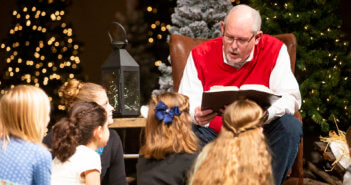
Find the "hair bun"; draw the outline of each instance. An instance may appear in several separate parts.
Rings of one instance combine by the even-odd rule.
[[[66,106],[71,104],[75,99],[83,85],[81,82],[75,79],[73,79],[69,81],[64,83],[64,84],[59,90],[59,96],[62,97],[63,100]]]

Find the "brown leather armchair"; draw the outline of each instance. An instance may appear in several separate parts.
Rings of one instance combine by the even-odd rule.
[[[182,77],[188,56],[192,49],[199,44],[208,40],[208,39],[193,38],[185,36],[173,34],[170,38],[170,54],[172,69],[172,74],[174,86],[174,91],[178,92],[180,82]],[[303,141],[302,139],[300,144],[298,153],[292,169],[288,179],[282,184],[287,185],[303,185]],[[291,68],[293,72],[295,68],[296,54],[296,47],[297,45],[296,38],[293,34],[290,33],[286,34],[281,34],[274,36],[283,42],[284,42],[288,49],[288,51],[291,61]],[[300,113],[296,111],[295,115],[300,121],[302,124],[302,118]]]

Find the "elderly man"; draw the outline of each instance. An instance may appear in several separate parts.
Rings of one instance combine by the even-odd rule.
[[[287,48],[283,43],[274,37],[269,35],[263,34],[260,29],[261,25],[261,18],[259,12],[252,8],[246,5],[238,5],[233,7],[221,24],[222,37],[216,38],[199,45],[193,49],[188,59],[179,88],[179,92],[188,96],[190,100],[190,110],[194,124],[194,131],[203,142],[204,144],[210,141],[216,137],[216,133],[220,132],[222,124],[222,120],[221,116],[211,110],[201,110],[201,96],[203,91],[207,91],[213,86],[217,85],[228,86],[240,86],[249,84],[262,85],[272,90],[273,92],[282,96],[279,100],[273,103],[267,110],[268,118],[264,126],[264,134],[266,135],[268,144],[272,152],[272,165],[276,185],[281,184],[287,173],[292,166],[297,154],[302,134],[302,127],[299,121],[292,115],[301,107],[301,97],[298,84],[290,68],[290,60]]]

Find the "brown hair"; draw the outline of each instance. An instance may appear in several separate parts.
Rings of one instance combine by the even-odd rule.
[[[198,140],[192,130],[191,120],[189,112],[189,102],[188,97],[174,92],[168,92],[157,95],[150,100],[149,105],[149,109],[145,131],[145,144],[141,147],[140,152],[145,158],[164,159],[167,154],[174,153],[195,153],[198,149]],[[155,116],[155,106],[161,101],[170,108],[177,106],[179,106],[181,113],[180,115],[175,115],[172,122],[173,123],[165,124],[163,120],[158,120]]]
[[[90,102],[92,101],[97,102],[95,101],[99,98],[97,92],[102,92],[100,91],[106,92],[104,88],[100,85],[93,83],[84,83],[79,81],[75,79],[74,79],[65,83],[59,90],[59,95],[62,96],[63,100],[65,104],[68,108],[79,102],[84,102],[82,101]]]
[[[81,102],[76,104],[70,109],[68,117],[63,118],[58,122],[55,125],[53,129],[53,146],[52,144],[53,155],[58,158],[62,162],[66,161],[75,153],[77,145],[85,145],[92,141],[93,133],[96,128],[105,124],[107,119],[105,109],[96,103],[94,102]]]
[[[198,157],[195,164],[194,169],[189,181],[190,185],[224,185],[239,184],[262,185],[270,185],[274,184],[271,165],[271,156],[268,150],[264,135],[259,125],[262,125],[263,111],[255,102],[248,100],[239,100],[227,107],[223,116],[223,128],[217,139],[205,147]]]

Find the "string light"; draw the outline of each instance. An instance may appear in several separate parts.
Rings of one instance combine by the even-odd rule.
[[[31,21],[29,20],[26,21],[26,26],[30,26],[31,25]]]
[[[153,38],[149,38],[148,41],[149,43],[153,43],[154,41],[154,39]]]
[[[56,20],[56,16],[53,14],[51,14],[50,17],[54,22]]]
[[[155,64],[153,65],[158,66],[162,64],[162,61],[160,60],[158,60],[153,63]]]

